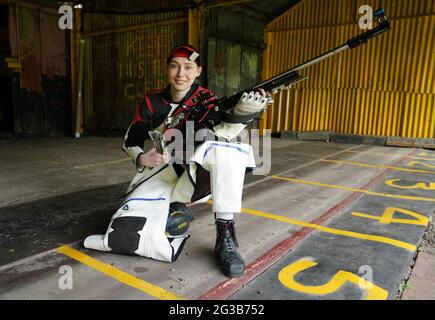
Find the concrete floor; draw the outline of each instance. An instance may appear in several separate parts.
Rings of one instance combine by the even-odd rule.
[[[435,164],[435,151],[418,149],[272,139],[272,170],[267,176],[246,175],[243,203],[244,211],[236,217],[238,239],[248,268],[243,277],[231,280],[222,275],[215,265],[213,254],[215,231],[209,203],[192,206],[196,219],[188,230],[191,236],[177,261],[171,264],[138,257],[121,256],[84,249],[80,242],[89,234],[104,233],[111,216],[120,204],[119,200],[136,170],[121,150],[122,138],[80,138],[55,137],[0,141],[0,299],[164,299],[174,297],[192,299],[376,299],[395,299],[401,295],[426,229],[435,208],[434,184]],[[421,269],[418,257],[414,270],[427,270],[432,257],[426,250]],[[397,208],[392,219],[408,219],[386,221],[379,218],[389,208]],[[61,286],[69,269],[72,276],[72,289]],[[358,284],[361,278],[372,286],[361,288]],[[429,299],[434,289],[429,287],[426,295]],[[396,186],[385,184],[393,178]],[[341,280],[334,285],[332,278]]]

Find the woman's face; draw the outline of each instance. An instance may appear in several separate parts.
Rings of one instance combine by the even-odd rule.
[[[190,59],[180,57],[172,58],[167,68],[168,78],[171,86],[174,90],[182,92],[188,90],[191,86],[196,78],[201,74],[202,68],[198,67],[196,63],[189,60]]]

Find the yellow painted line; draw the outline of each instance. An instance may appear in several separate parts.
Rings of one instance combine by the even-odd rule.
[[[385,156],[396,157],[403,158],[407,158],[421,160],[435,161],[435,157],[433,158],[429,158],[414,156],[410,156],[395,154],[390,154],[377,152],[363,151],[346,150],[342,152],[346,152],[363,154],[369,154]]]
[[[415,169],[403,168],[391,166],[381,165],[367,164],[365,163],[353,162],[338,160],[322,159],[318,160],[322,162],[336,163],[363,167],[376,168],[384,168],[393,170],[409,172],[424,173],[428,173],[435,174],[435,171],[431,171]]]
[[[253,215],[267,218],[287,223],[297,225],[314,229],[327,233],[345,236],[359,239],[366,240],[383,243],[402,248],[406,249],[413,252],[417,249],[415,245],[405,242],[385,237],[367,234],[360,233],[338,229],[331,228],[320,225],[305,222],[285,217],[252,209],[242,208],[242,212]]]
[[[185,300],[185,298],[176,295],[171,292],[133,276],[110,265],[99,261],[87,255],[68,246],[62,246],[57,249],[58,252],[76,260],[108,276],[120,282],[161,300]]]
[[[242,208],[241,211],[245,213],[258,216],[275,220],[304,227],[315,229],[323,232],[340,235],[366,240],[384,243],[388,244],[402,248],[412,251],[416,251],[416,246],[409,243],[394,239],[385,237],[366,234],[349,231],[338,229],[331,228],[320,225],[309,223],[294,219],[289,218],[282,216],[264,212],[252,209],[246,208]],[[207,203],[212,204],[212,200],[208,200]]]
[[[347,187],[316,182],[297,179],[277,176],[272,176],[272,178],[277,179],[293,182],[324,187],[343,190],[357,192],[365,193],[371,195],[392,198],[403,199],[419,201],[424,201],[435,202],[435,198],[418,197],[414,196],[398,195],[373,192],[367,190]]]

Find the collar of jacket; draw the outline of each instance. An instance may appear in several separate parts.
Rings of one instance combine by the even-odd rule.
[[[197,90],[199,86],[197,83],[193,83],[189,90],[186,94],[182,99],[182,100],[178,102],[174,102],[170,93],[170,85],[168,85],[165,89],[163,93],[163,98],[168,104],[173,103],[179,104],[180,105],[185,103]]]

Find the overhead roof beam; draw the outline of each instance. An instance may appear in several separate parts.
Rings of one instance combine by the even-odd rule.
[[[260,20],[267,22],[272,20],[276,18],[276,16],[272,14],[267,12],[261,11],[255,8],[249,4],[248,4],[243,3],[235,5],[237,6],[244,10],[251,12],[257,15],[262,17]]]
[[[251,2],[254,0],[221,0],[214,4],[209,3],[211,2],[206,2],[204,3],[205,7],[210,8],[214,8],[226,6],[242,4],[241,3]]]
[[[301,1],[302,0],[289,0],[287,3],[276,10],[274,11],[274,15],[277,17],[281,15],[297,4],[297,3]]]

